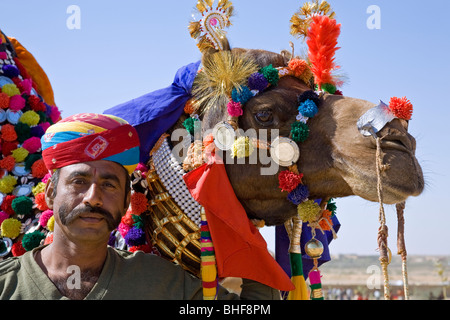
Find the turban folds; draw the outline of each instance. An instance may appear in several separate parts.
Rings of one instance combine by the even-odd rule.
[[[74,115],[66,118],[49,127],[41,139],[42,147],[42,155],[47,169],[52,170],[73,164],[99,160],[108,160],[121,164],[129,173],[133,172],[139,161],[139,138],[135,129],[123,119],[114,116],[90,113],[83,113]]]

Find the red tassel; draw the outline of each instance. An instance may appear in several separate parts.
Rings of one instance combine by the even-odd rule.
[[[335,64],[335,54],[339,47],[337,47],[337,41],[340,34],[340,30],[341,24],[336,24],[336,19],[331,19],[327,16],[312,16],[312,22],[308,31],[308,36],[307,43],[309,50],[308,54],[312,65],[311,69],[315,77],[315,81],[318,85],[320,90],[323,84],[328,83],[336,85],[332,77],[331,72],[340,67]]]
[[[394,97],[390,99],[389,107],[393,113],[396,117],[401,119],[410,120],[412,116],[413,110],[413,106],[411,102],[405,97],[401,98]]]

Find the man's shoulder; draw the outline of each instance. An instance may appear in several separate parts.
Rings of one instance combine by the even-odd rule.
[[[16,273],[20,268],[20,258],[18,257],[10,257],[0,262],[0,278],[6,277],[10,274],[12,273]]]

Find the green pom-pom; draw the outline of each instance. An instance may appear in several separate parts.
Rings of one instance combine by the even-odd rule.
[[[132,214],[132,218],[134,222],[133,226],[139,229],[144,229],[144,223],[142,218],[138,215],[136,215]]]
[[[335,202],[334,203],[333,199],[330,199],[328,203],[327,202],[327,206],[326,209],[330,211],[332,214],[333,217],[336,214],[337,206]]]
[[[264,67],[263,67],[260,72],[266,79],[270,84],[275,86],[278,84],[279,78],[279,74],[278,70],[271,65],[268,66]]]
[[[23,143],[26,140],[31,137],[31,129],[29,125],[25,123],[20,122],[16,124],[14,129],[15,129],[17,136],[17,140],[19,143]]]
[[[187,119],[183,122],[183,125],[189,133],[189,134],[193,136],[194,134],[195,128],[195,124],[198,120],[194,118],[191,117]]]
[[[291,129],[291,133],[292,139],[296,142],[302,143],[303,142],[308,138],[309,134],[309,128],[305,123],[301,122],[296,122],[292,124]]]
[[[326,84],[322,84],[321,87],[322,90],[331,94],[334,94],[335,93],[337,89],[335,85],[328,83],[324,83]]]
[[[12,208],[16,214],[25,215],[29,214],[32,210],[33,205],[33,201],[29,197],[25,196],[21,196],[14,199],[11,204]]]
[[[37,230],[31,233],[27,233],[23,236],[22,243],[23,248],[27,251],[29,251],[39,246],[42,240],[46,238],[44,234]]]

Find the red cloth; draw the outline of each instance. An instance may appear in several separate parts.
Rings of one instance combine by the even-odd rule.
[[[244,209],[236,196],[227,176],[224,165],[220,160],[204,165],[184,176],[184,180],[194,199],[204,207],[215,251],[219,277],[239,277],[253,280],[283,291],[290,291],[296,289],[288,276],[271,255],[268,251],[266,242],[257,229],[248,218]]]

